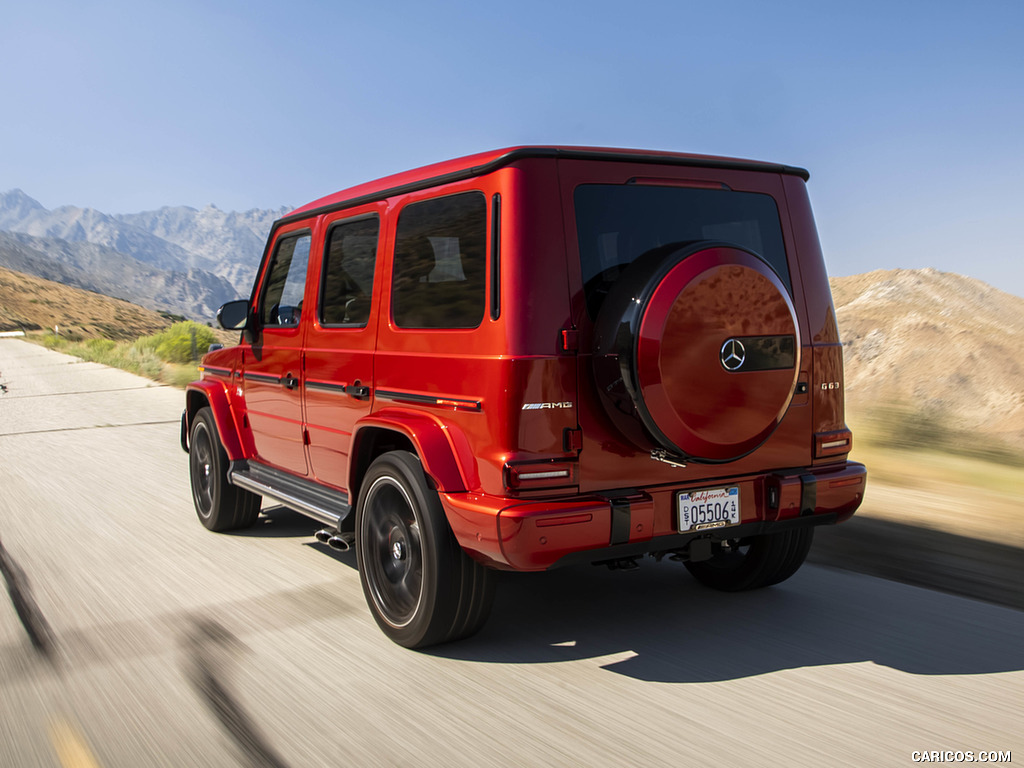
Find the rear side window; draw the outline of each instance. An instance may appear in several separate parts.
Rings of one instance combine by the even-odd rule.
[[[757,254],[769,264],[792,294],[778,210],[773,198],[766,194],[721,190],[632,185],[593,185],[578,186],[574,198],[582,274],[589,314],[594,319],[612,283],[639,257],[652,249],[675,243],[682,245],[705,240],[724,241],[741,246]]]
[[[486,199],[482,193],[472,192],[410,204],[401,213],[397,225],[392,285],[392,314],[395,324],[402,328],[475,328],[482,322],[485,307]]]
[[[260,310],[260,315],[264,326],[296,326],[299,322],[302,306],[310,248],[311,237],[305,234],[298,236],[288,236],[279,240],[276,246],[272,262],[268,270]]]
[[[331,326],[365,327],[369,319],[376,261],[379,227],[379,219],[375,216],[336,225],[329,230],[324,258],[321,287],[320,324]]]

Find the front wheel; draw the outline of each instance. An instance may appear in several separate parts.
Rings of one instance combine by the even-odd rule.
[[[488,617],[494,594],[495,574],[468,557],[458,544],[447,522],[437,493],[428,486],[420,461],[415,455],[404,451],[394,451],[376,458],[362,482],[356,513],[356,537],[360,578],[367,603],[378,625],[393,641],[408,648],[420,648],[469,636],[478,631]]]
[[[804,527],[771,534],[730,540],[714,545],[713,556],[708,560],[684,564],[690,572],[701,584],[714,589],[731,592],[756,589],[773,585],[786,580],[798,570],[808,554],[813,538],[813,527]]]
[[[202,407],[195,415],[190,432],[189,449],[190,478],[193,498],[197,515],[205,527],[213,531],[220,532],[248,527],[252,525],[258,517],[261,504],[261,496],[229,484],[227,476],[228,458],[219,437],[212,412],[209,407]]]

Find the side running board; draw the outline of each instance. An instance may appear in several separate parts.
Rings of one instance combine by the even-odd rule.
[[[316,483],[256,462],[246,461],[231,462],[228,473],[228,480],[234,485],[273,500],[321,523],[338,529],[351,512],[348,494],[324,487]]]

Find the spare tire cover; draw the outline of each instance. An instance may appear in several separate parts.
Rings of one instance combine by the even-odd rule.
[[[665,246],[641,256],[611,288],[596,321],[594,368],[596,385],[610,417],[631,442],[642,448],[660,447],[679,457],[706,462],[724,462],[738,459],[759,447],[775,431],[791,401],[799,370],[800,343],[797,318],[787,289],[772,268],[754,253],[731,244],[703,242]]]

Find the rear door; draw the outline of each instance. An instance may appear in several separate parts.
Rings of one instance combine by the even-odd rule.
[[[324,220],[323,250],[319,255],[317,274],[311,278],[319,288],[315,311],[310,318],[306,338],[305,398],[309,460],[312,473],[319,481],[346,490],[353,429],[357,421],[371,410],[374,384],[374,353],[381,278],[380,260],[384,203],[379,203],[334,214]]]

